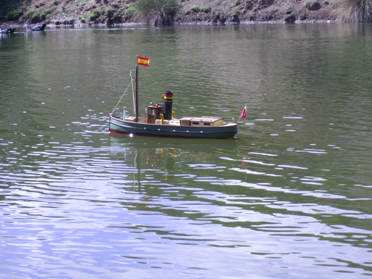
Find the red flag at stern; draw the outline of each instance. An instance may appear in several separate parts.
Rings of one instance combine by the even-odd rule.
[[[246,105],[243,109],[243,110],[241,114],[242,119],[245,120],[246,118],[246,110],[247,112]]]

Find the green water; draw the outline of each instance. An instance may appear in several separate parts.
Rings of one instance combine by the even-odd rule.
[[[320,24],[283,25],[267,24],[232,26],[183,26],[161,29],[138,27],[110,29],[48,29],[41,33],[21,32],[0,36],[0,257],[0,278],[315,278],[363,278],[372,276],[372,173],[371,128],[372,94],[372,25]],[[247,119],[239,124],[238,141],[109,137],[108,117],[130,81],[129,70],[134,69],[137,55],[151,58],[150,67],[140,67],[140,116],[150,102],[159,103],[164,90],[174,90],[174,109],[177,116],[221,115],[225,120],[237,119],[247,103]],[[127,92],[117,112],[126,104],[129,114],[133,114],[131,93]]]

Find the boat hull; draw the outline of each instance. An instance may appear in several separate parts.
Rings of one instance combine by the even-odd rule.
[[[131,134],[139,136],[173,137],[176,138],[208,138],[221,139],[234,138],[234,137],[238,131],[236,123],[229,123],[219,127],[208,127],[186,126],[182,126],[158,124],[143,123],[123,120],[116,116],[110,115],[110,121],[109,125],[110,133],[115,134]]]

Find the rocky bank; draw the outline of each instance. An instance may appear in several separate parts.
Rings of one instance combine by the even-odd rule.
[[[325,0],[180,0],[181,7],[175,18],[175,24],[224,24],[255,23],[287,23],[337,21],[341,20],[345,11],[341,1]],[[26,0],[22,2],[18,2],[7,8],[2,7],[0,17],[2,27],[33,23],[45,22],[50,26],[54,26],[99,25],[116,25],[141,24],[141,19],[133,5],[136,0]]]

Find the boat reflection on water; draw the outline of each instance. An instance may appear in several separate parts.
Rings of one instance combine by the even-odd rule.
[[[195,170],[201,167],[215,169],[225,168],[225,166],[221,166],[222,162],[221,157],[236,157],[238,147],[237,140],[215,139],[193,139],[171,138],[137,137],[119,136],[110,135],[111,147],[111,152],[112,156],[120,168],[119,172],[124,175],[123,185],[127,184],[130,193],[136,193],[140,195],[140,201],[136,200],[132,203],[130,208],[135,210],[160,211],[165,214],[173,214],[164,210],[158,208],[158,203],[159,197],[165,196],[172,199],[172,191],[178,192],[180,187],[184,187],[197,176],[201,175],[207,175],[206,170]],[[189,199],[188,194],[179,195],[174,193],[176,197],[173,198],[177,200],[182,199],[186,200]],[[217,167],[216,161],[220,162]]]
[[[159,154],[164,154],[171,150],[174,156],[176,152],[179,155],[187,155],[192,157],[193,155],[199,156],[200,152],[213,155],[223,155],[227,152],[228,153],[237,152],[238,140],[234,139],[195,139],[173,138],[143,137],[136,137],[117,135],[110,135],[110,138],[113,154],[122,153],[127,153],[124,151],[135,150],[139,151],[142,150],[149,155],[149,157]]]
[[[224,156],[236,156],[238,147],[237,140],[215,139],[193,139],[171,138],[136,137],[124,136],[115,136],[111,135],[110,138],[112,150],[112,155],[117,157],[118,160],[123,159],[128,166],[136,168],[135,173],[138,173],[138,185],[141,186],[141,172],[149,171],[163,174],[166,182],[169,182],[174,179],[173,174],[181,174],[189,171],[188,164],[215,164],[217,158]]]

